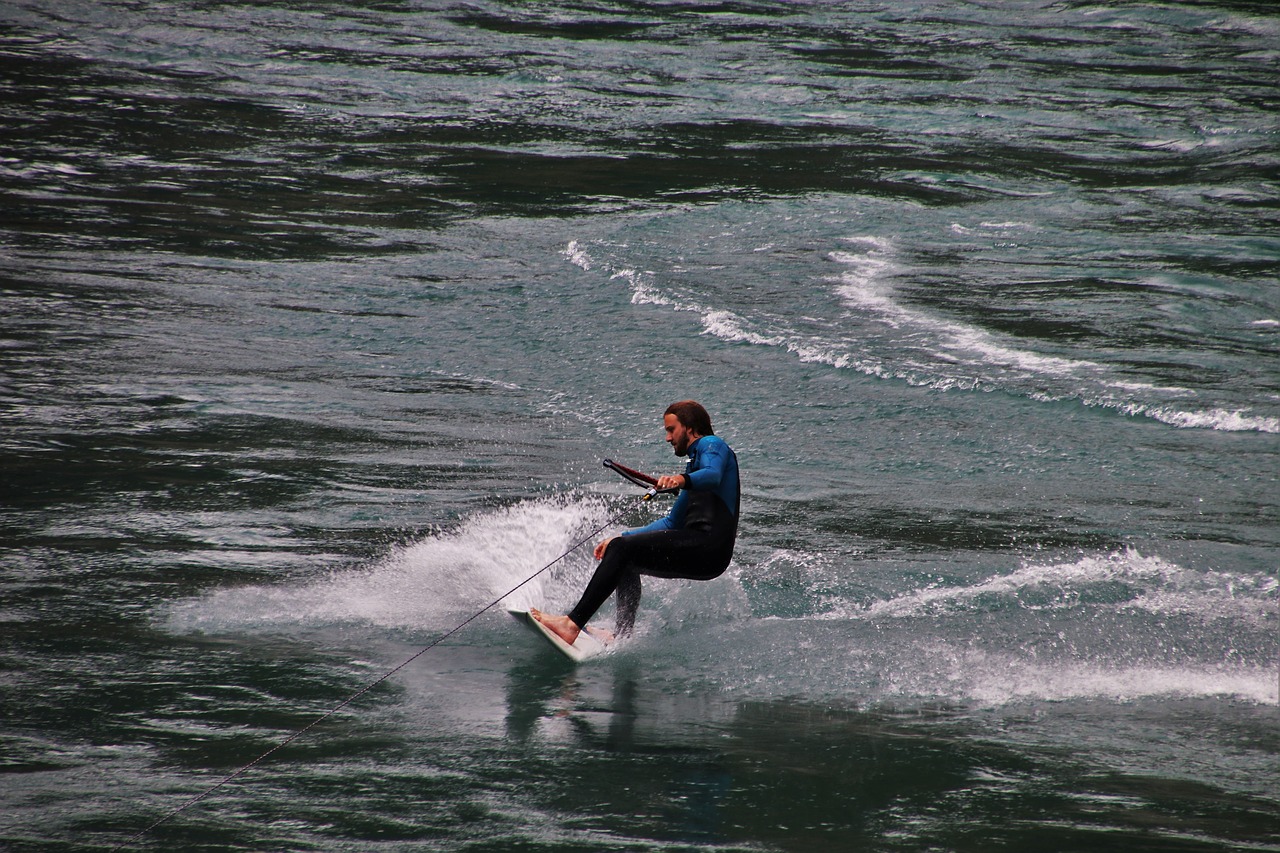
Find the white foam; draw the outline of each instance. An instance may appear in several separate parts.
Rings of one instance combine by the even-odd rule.
[[[569,261],[583,270],[588,272],[592,267],[592,262],[590,256],[580,245],[577,241],[571,241],[566,248],[564,254]]]
[[[840,276],[836,293],[849,307],[878,316],[881,321],[907,335],[918,335],[929,341],[929,352],[936,362],[922,367],[923,383],[938,390],[989,385],[1014,390],[1022,387],[1030,398],[1047,401],[1075,399],[1087,405],[1111,408],[1131,416],[1145,416],[1181,428],[1201,428],[1226,431],[1280,432],[1280,417],[1251,415],[1246,411],[1211,407],[1194,411],[1134,399],[1134,395],[1186,398],[1189,389],[1136,382],[1115,377],[1106,366],[1092,361],[1047,355],[1009,345],[983,329],[935,317],[897,301],[889,278],[898,271],[885,255],[892,248],[883,241],[876,241],[866,253],[831,252],[832,259],[852,267]],[[1021,227],[1020,223],[983,223],[984,227]],[[891,375],[914,382],[920,379],[895,370]],[[956,369],[971,371],[968,376],[955,376]]]
[[[927,650],[928,658],[943,662],[944,669],[934,676],[958,697],[993,706],[1031,700],[1058,701],[1099,698],[1118,701],[1132,701],[1155,697],[1207,697],[1230,696],[1261,704],[1275,704],[1277,700],[1276,672],[1262,666],[1167,665],[1137,665],[1117,666],[1088,661],[1059,661],[1049,664],[1032,658],[939,645]],[[914,685],[903,685],[903,693],[914,693]]]
[[[1160,421],[1181,428],[1205,428],[1226,431],[1253,431],[1269,433],[1280,433],[1280,417],[1250,415],[1247,410],[1227,410],[1218,408],[1195,412],[1174,410],[1166,407],[1144,407],[1143,412]]]
[[[949,366],[967,366],[979,373],[989,374],[993,367],[1011,371],[1018,377],[1031,376],[1071,377],[1100,372],[1102,366],[1092,362],[1045,355],[1009,346],[982,329],[933,316],[897,301],[890,277],[900,271],[890,257],[891,245],[884,241],[875,241],[866,253],[831,252],[832,260],[851,267],[839,277],[835,293],[848,307],[876,315],[882,322],[928,340],[933,353]],[[941,383],[953,386],[954,376],[929,382],[936,387]]]
[[[797,356],[800,361],[807,363],[818,363],[840,368],[856,366],[851,356],[824,345],[821,340],[774,334],[768,334],[752,330],[745,319],[730,311],[713,311],[704,312],[702,319],[704,332],[726,341],[784,348]]]
[[[1016,599],[1020,608],[1028,610],[1073,610],[1082,608],[1082,596],[1092,587],[1115,582],[1132,586],[1132,595],[1103,606],[1094,601],[1088,606],[1108,608],[1115,611],[1136,610],[1167,615],[1176,613],[1207,619],[1230,618],[1261,626],[1274,610],[1273,598],[1280,584],[1274,577],[1189,570],[1158,557],[1144,556],[1132,548],[1101,555],[1088,555],[1072,563],[1025,564],[1010,573],[994,575],[974,583],[959,586],[933,585],[863,607],[846,606],[835,608],[820,618],[835,619],[915,618],[969,610],[980,599]]]

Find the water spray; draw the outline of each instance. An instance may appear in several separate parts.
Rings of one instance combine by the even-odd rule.
[[[554,559],[481,608],[454,627],[436,638],[399,664],[381,675],[302,728],[295,731],[256,758],[223,778],[197,795],[180,804],[117,846],[112,850],[121,850],[137,841],[180,813],[202,801],[327,720],[415,661],[424,654],[459,632],[468,625],[544,573],[583,545],[620,520],[631,508],[625,508],[587,534]],[[673,493],[676,489],[658,489],[656,478],[606,459],[604,465],[635,484],[647,488],[641,500],[648,501],[659,493]]]

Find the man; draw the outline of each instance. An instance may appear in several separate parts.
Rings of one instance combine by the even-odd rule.
[[[531,609],[532,615],[571,645],[592,616],[614,591],[617,595],[617,635],[624,636],[632,631],[641,593],[641,576],[711,580],[721,575],[729,564],[735,544],[740,503],[740,482],[736,456],[728,444],[714,434],[709,414],[699,403],[689,400],[671,404],[664,413],[665,436],[676,456],[689,456],[684,474],[659,477],[657,488],[681,490],[668,515],[648,525],[599,542],[593,553],[600,563],[576,607],[566,615],[550,615]]]

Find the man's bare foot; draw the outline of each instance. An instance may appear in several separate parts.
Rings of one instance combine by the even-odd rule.
[[[545,626],[571,646],[575,641],[582,630],[579,626],[566,616],[545,614],[531,607],[530,612],[532,617]]]
[[[585,628],[586,632],[601,642],[607,645],[613,643],[617,636],[612,632],[601,628],[589,626]]]

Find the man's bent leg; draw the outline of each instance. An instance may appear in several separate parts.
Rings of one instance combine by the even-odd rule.
[[[627,571],[629,544],[624,537],[617,537],[609,544],[601,561],[578,602],[568,616],[577,625],[584,626],[618,587]]]
[[[612,540],[580,600],[568,616],[577,626],[585,626],[614,591],[621,593],[618,602],[619,634],[629,632],[634,620],[640,597],[639,574],[663,578],[681,578],[708,580],[721,574],[729,562],[732,549],[732,538],[727,539],[727,546],[700,532],[683,530],[655,532],[620,536]]]

